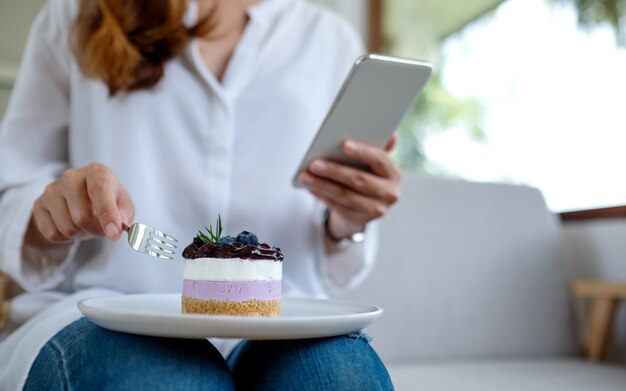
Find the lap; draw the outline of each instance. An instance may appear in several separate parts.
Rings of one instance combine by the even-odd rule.
[[[33,364],[24,389],[40,390],[93,389],[95,385],[99,390],[142,389],[158,390],[181,389],[225,390],[233,389],[231,376],[228,368],[220,353],[207,340],[188,340],[140,336],[114,332],[102,328],[83,318],[66,327],[48,342],[41,351]]]
[[[45,345],[34,362],[25,386],[25,390],[47,390],[88,389],[111,390],[130,389],[171,390],[175,389],[232,390],[310,390],[393,390],[392,384],[386,369],[364,335],[360,333],[338,337],[302,340],[268,341],[243,341],[228,358],[228,365],[212,344],[205,340],[187,340],[140,336],[115,332],[104,329],[83,318],[66,327]]]
[[[314,390],[318,391],[333,390],[392,390],[393,386],[384,365],[369,343],[366,336],[361,333],[328,338],[300,340],[265,341],[245,341],[227,358],[237,390],[297,390],[301,391]]]

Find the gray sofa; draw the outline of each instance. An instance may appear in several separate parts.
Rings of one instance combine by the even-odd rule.
[[[549,212],[540,191],[527,187],[433,179],[409,176],[404,179],[401,200],[381,222],[381,243],[379,259],[371,277],[358,289],[340,297],[380,305],[385,311],[380,321],[365,331],[373,337],[373,344],[387,365],[397,390],[626,390],[626,366],[588,363],[582,356],[568,285],[569,273],[562,245],[562,229],[558,217]]]

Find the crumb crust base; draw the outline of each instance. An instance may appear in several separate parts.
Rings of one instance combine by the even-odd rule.
[[[189,297],[182,296],[182,312],[188,314],[230,315],[231,316],[255,316],[274,317],[280,315],[281,300],[264,300],[252,299],[240,301],[205,300]]]

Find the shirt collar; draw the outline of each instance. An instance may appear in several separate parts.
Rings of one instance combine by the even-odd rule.
[[[276,14],[280,12],[296,0],[261,0],[249,8],[248,9],[248,15],[254,22],[258,22],[263,23],[270,21]]]
[[[256,4],[252,5],[247,11],[249,17],[256,22],[260,22],[262,23],[270,20],[277,13],[284,9],[291,3],[295,2],[297,0],[259,0]],[[188,27],[190,27],[196,24],[198,20],[198,5],[196,0],[189,0],[187,10],[183,20],[183,24]]]

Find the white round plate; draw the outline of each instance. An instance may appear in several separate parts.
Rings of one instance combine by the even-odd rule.
[[[304,298],[283,298],[280,317],[247,317],[187,314],[181,314],[181,294],[135,294],[92,298],[79,301],[78,308],[85,316],[101,327],[115,331],[152,336],[200,339],[210,337],[254,339],[297,339],[336,336],[361,330],[376,321],[382,313],[382,309],[376,306],[342,301]]]

